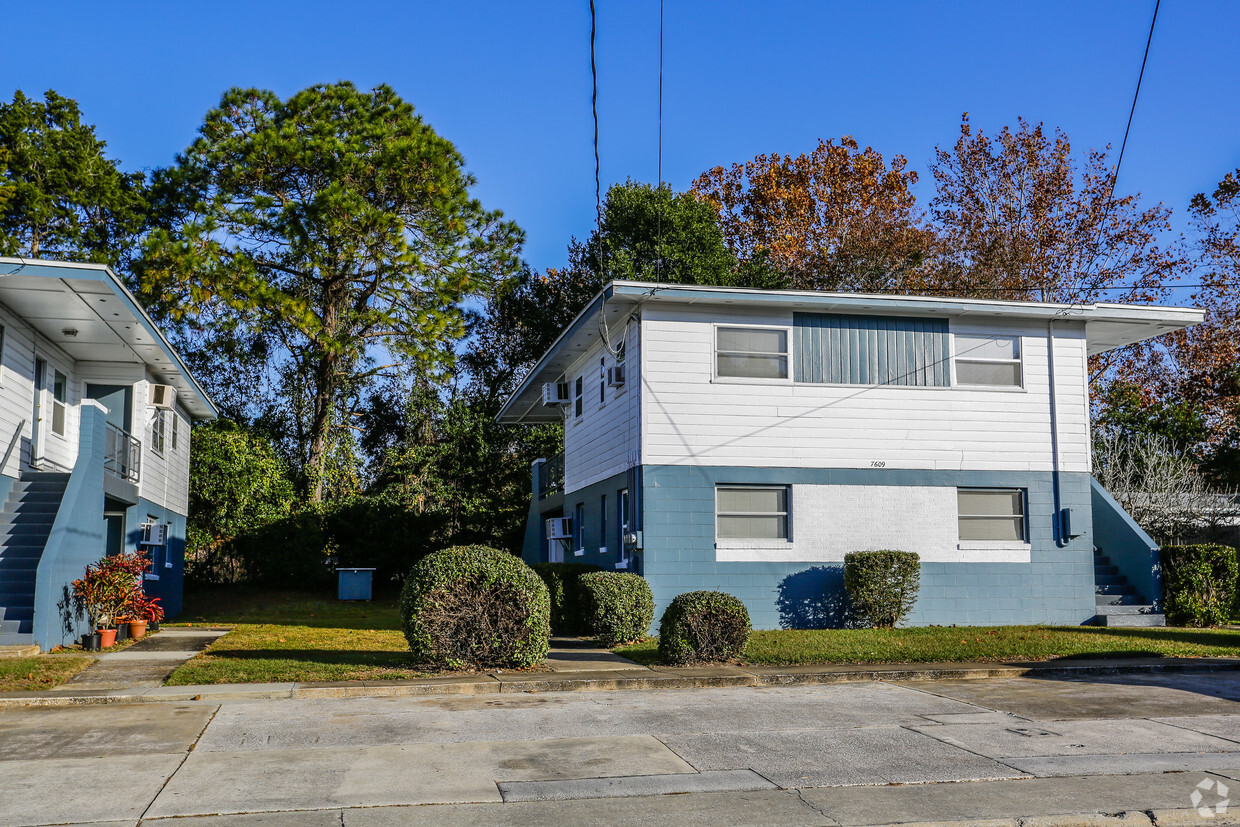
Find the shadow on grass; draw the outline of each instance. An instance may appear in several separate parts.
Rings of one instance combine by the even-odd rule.
[[[339,601],[330,593],[319,592],[258,589],[244,586],[230,587],[198,588],[185,594],[185,608],[174,622],[217,625],[260,624],[360,630],[400,631],[401,626],[396,596],[377,596],[373,601]]]
[[[412,662],[410,653],[379,650],[286,649],[285,649],[218,649],[203,653],[213,658],[244,661],[263,660],[287,661],[325,665],[345,665],[395,667],[413,669],[418,666]]]

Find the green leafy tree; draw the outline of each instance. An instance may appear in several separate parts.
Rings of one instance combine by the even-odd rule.
[[[320,501],[337,446],[354,425],[357,402],[368,384],[402,365],[430,374],[452,360],[451,341],[465,332],[460,301],[513,272],[522,237],[517,227],[469,195],[475,179],[464,171],[464,158],[386,85],[365,92],[343,82],[311,87],[283,101],[269,91],[232,88],[206,117],[200,136],[156,182],[161,196],[159,217],[164,226],[153,231],[142,270],[142,287],[174,320],[194,313],[209,318],[225,333],[271,341],[265,373],[274,377],[294,418],[292,430],[306,493]]]
[[[286,466],[277,456],[269,439],[226,419],[193,428],[191,439],[187,551],[191,566],[207,567],[218,566],[221,548],[236,537],[248,534],[289,515],[295,504],[294,490]],[[229,580],[227,576],[206,576],[207,580]]]
[[[83,123],[77,102],[49,90],[42,101],[29,98],[17,90],[11,103],[0,104],[0,254],[99,262],[126,268],[135,243],[145,226],[147,201],[143,174],[121,172],[117,161],[105,157],[106,143],[96,137],[94,126]]]
[[[676,193],[668,186],[656,187],[630,181],[612,186],[607,193],[598,226],[584,245],[574,242],[569,249],[570,270],[589,272],[600,285],[612,280],[665,281],[670,283],[739,286],[779,286],[783,283],[772,271],[757,264],[743,269],[725,241],[718,216],[712,207],[689,192]]]

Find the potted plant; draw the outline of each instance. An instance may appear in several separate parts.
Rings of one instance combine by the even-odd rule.
[[[142,638],[148,630],[148,624],[157,624],[163,617],[163,611],[158,597],[147,597],[143,592],[139,591],[132,594],[126,607],[128,633],[130,638],[137,639]]]
[[[141,596],[142,574],[146,567],[146,558],[142,552],[119,554],[104,558],[87,566],[83,577],[74,581],[72,585],[75,603],[85,609],[93,628],[99,636],[99,647],[107,648],[115,644],[117,637],[117,624],[128,618],[128,608],[136,595]]]

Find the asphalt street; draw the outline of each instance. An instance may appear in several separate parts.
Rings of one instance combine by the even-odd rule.
[[[0,825],[94,824],[129,825],[189,817],[185,827],[261,824],[841,824],[926,823],[1132,811],[1140,823],[1228,823],[1230,785],[1240,790],[1240,673],[1184,674],[1074,679],[1009,678],[985,680],[614,692],[130,704],[0,708]],[[1214,808],[1209,819],[1197,815],[1199,807]]]

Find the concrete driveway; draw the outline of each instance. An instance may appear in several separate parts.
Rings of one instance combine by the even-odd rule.
[[[0,709],[0,825],[142,824],[189,816],[188,827],[254,824],[774,824],[885,824],[1130,811],[1150,824],[1146,811],[1179,810],[1180,823],[1207,823],[1191,808],[1220,804],[1240,775],[1240,674],[1220,673],[1059,680],[1017,679],[625,692],[169,703]],[[1212,814],[1208,824],[1226,824],[1227,813]]]

